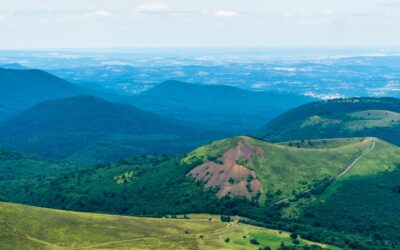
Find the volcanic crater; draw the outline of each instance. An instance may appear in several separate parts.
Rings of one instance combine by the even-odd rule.
[[[236,146],[226,151],[219,160],[222,164],[211,161],[206,162],[196,167],[190,171],[188,175],[193,177],[196,181],[200,181],[204,183],[206,188],[218,188],[217,196],[221,198],[225,196],[243,196],[250,200],[257,196],[263,194],[263,189],[261,183],[257,178],[256,172],[246,167],[244,164],[253,160],[253,157],[263,153],[261,148],[257,147],[253,155],[253,153],[251,148],[244,141],[240,141]]]

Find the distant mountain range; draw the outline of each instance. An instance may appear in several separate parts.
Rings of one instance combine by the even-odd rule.
[[[62,79],[40,70],[30,70],[10,69],[0,68],[0,120],[3,120],[40,102],[55,99],[63,98],[85,94],[87,91]]]
[[[153,88],[134,97],[133,104],[144,109],[160,114],[195,123],[212,128],[221,129],[232,134],[242,134],[251,132],[258,129],[268,121],[285,111],[298,106],[316,100],[309,97],[294,94],[275,92],[255,92],[243,90],[235,87],[216,85],[199,85],[191,84],[175,81],[167,81]]]
[[[40,70],[24,69],[22,65],[13,64],[5,67],[19,69],[10,69],[0,68],[0,121],[0,145],[23,151],[37,154],[50,159],[68,159],[80,162],[101,162],[115,160],[131,155],[154,153],[167,153],[176,154],[183,153],[199,145],[225,136],[248,133],[257,129],[268,120],[289,109],[312,100],[311,98],[297,95],[274,92],[251,92],[228,86],[210,86],[189,84],[175,81],[164,82],[153,88],[136,96],[124,96],[83,88]],[[140,108],[114,103],[114,102],[126,103]]]
[[[9,119],[0,125],[0,144],[18,150],[37,154],[50,159],[68,159],[83,162],[100,162],[120,159],[132,155],[155,153],[182,153],[210,140],[217,138],[223,135],[210,130],[138,109],[129,105],[109,102],[99,98],[90,96],[79,96],[65,99],[43,102]]]
[[[8,63],[6,64],[0,64],[0,68],[7,69],[23,70],[25,70],[29,69],[29,68],[17,63]]]
[[[45,101],[82,95],[93,95],[111,101],[126,103],[155,113],[218,130],[223,130],[232,135],[249,133],[258,129],[269,120],[290,109],[315,100],[309,97],[294,94],[275,92],[252,92],[229,86],[215,85],[197,85],[174,81],[169,81],[162,83],[151,89],[137,95],[129,96],[119,95],[111,92],[107,93],[105,89],[101,91],[92,89],[83,88],[43,71],[26,69],[22,65],[13,65],[0,67],[0,121],[8,118],[38,103]]]
[[[400,146],[400,100],[395,98],[350,98],[348,99],[338,99],[307,104],[289,111],[281,115],[267,124],[259,133],[259,137],[272,141],[282,141],[331,138],[336,137],[358,137],[373,136]]]

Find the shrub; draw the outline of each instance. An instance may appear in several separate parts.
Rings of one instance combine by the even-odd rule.
[[[231,222],[231,217],[229,216],[220,215],[222,216],[220,218],[221,222]]]
[[[259,245],[260,243],[255,239],[251,239],[250,242],[251,244],[255,245]]]

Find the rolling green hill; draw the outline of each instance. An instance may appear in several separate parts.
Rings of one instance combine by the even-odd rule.
[[[89,163],[105,162],[120,159],[132,155],[152,153],[182,153],[221,135],[212,131],[172,119],[164,117],[123,104],[108,102],[99,98],[88,96],[80,96],[65,99],[43,102],[9,119],[0,125],[0,144],[10,148],[39,155],[49,159],[68,159],[74,161]]]
[[[234,221],[227,223],[221,222],[217,216],[207,215],[189,215],[188,219],[149,218],[106,215],[72,212],[25,206],[7,203],[0,203],[0,235],[1,249],[20,250],[37,249],[157,249],[257,249],[267,246],[277,250],[282,242],[287,246],[298,247],[292,249],[328,249],[327,246],[300,239],[296,245],[286,232],[281,232],[243,224]],[[251,240],[256,240],[257,244],[250,243]],[[330,246],[329,249],[337,249]]]
[[[223,129],[233,135],[252,132],[260,128],[265,122],[290,109],[315,100],[311,98],[294,94],[274,92],[253,92],[239,89],[234,87],[219,85],[199,85],[191,84],[175,81],[167,81],[153,88],[134,97],[132,103],[136,106],[160,114],[218,129]]]
[[[215,142],[195,150],[182,159],[183,163],[197,166],[188,173],[206,187],[216,189],[217,197],[240,195],[252,200],[259,200],[266,208],[263,213],[270,213],[269,209],[278,208],[281,220],[301,223],[316,228],[322,228],[354,235],[343,238],[351,249],[396,249],[400,247],[399,227],[400,221],[396,211],[399,206],[400,185],[399,181],[400,165],[400,148],[376,138],[326,139],[306,141],[294,141],[278,144],[273,144],[246,137],[237,137]],[[302,234],[311,239],[318,230]],[[350,242],[350,237],[360,237],[366,240]]]
[[[38,103],[49,100],[63,98],[85,94],[87,92],[79,87],[57,77],[40,70],[32,70],[28,69],[24,70],[20,69],[12,69],[7,66],[3,69],[0,65],[0,120],[3,120]],[[14,67],[15,65],[9,65]]]
[[[315,100],[309,97],[293,94],[274,92],[253,92],[227,86],[217,85],[210,86],[189,84],[175,81],[167,81],[147,91],[135,96],[124,96],[102,90],[87,89],[76,85],[41,70],[25,69],[17,65],[10,65],[0,66],[0,120],[4,120],[41,102],[82,95],[92,95],[109,100],[129,104],[158,114],[228,132],[232,135],[253,132],[262,126],[265,122],[290,109]]]
[[[349,99],[339,99],[308,104],[289,111],[268,123],[258,134],[259,137],[272,141],[284,141],[308,139],[318,139],[344,137],[376,137],[400,146],[400,100],[393,98],[351,98]]]
[[[142,156],[124,160],[111,165],[99,165],[93,168],[80,168],[66,173],[27,180],[0,181],[0,196],[3,200],[40,206],[71,210],[151,216],[194,213],[231,214],[248,217],[268,227],[297,232],[305,238],[343,247],[356,246],[356,249],[370,249],[365,247],[369,245],[377,249],[396,249],[400,244],[400,240],[390,236],[399,232],[395,224],[400,222],[396,216],[396,181],[400,159],[400,148],[375,138],[362,138],[298,141],[276,144],[244,136],[217,141],[194,150],[183,158],[163,156]],[[389,212],[381,224],[377,216],[370,216],[368,220],[355,212],[361,207],[365,210],[364,214],[372,214],[384,206]],[[360,227],[350,227],[361,231],[338,230],[354,220],[363,220]],[[332,226],[333,215],[343,216]],[[351,217],[344,216],[343,211],[353,211]],[[374,224],[379,225],[379,232],[375,232]],[[379,234],[375,240],[370,242],[374,234]],[[359,193],[363,195],[355,197]],[[360,202],[356,204],[352,200]]]
[[[189,174],[196,179],[206,183],[206,187],[217,187],[219,196],[235,193],[251,199],[255,198],[267,204],[272,204],[293,196],[300,195],[308,190],[312,190],[325,181],[332,180],[342,174],[342,178],[352,175],[360,176],[376,174],[387,171],[391,171],[396,167],[395,163],[400,161],[400,149],[384,142],[373,138],[321,140],[322,141],[292,142],[286,144],[272,144],[267,142],[246,137],[236,137],[215,142],[195,150],[182,159],[182,163],[197,166]],[[360,156],[367,152],[369,157],[373,156],[371,162],[356,163],[349,171],[345,170]]]

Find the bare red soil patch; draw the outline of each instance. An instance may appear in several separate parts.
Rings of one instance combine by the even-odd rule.
[[[206,188],[217,187],[219,191],[218,191],[217,196],[221,198],[228,195],[231,196],[243,196],[250,200],[258,193],[263,194],[263,189],[261,183],[257,179],[256,172],[243,165],[244,162],[252,161],[253,157],[253,153],[250,147],[245,142],[239,142],[237,146],[226,151],[221,159],[224,164],[220,164],[213,162],[207,162],[200,165],[191,170],[189,174],[198,181],[204,182]],[[256,155],[261,153],[260,149],[256,149]]]

